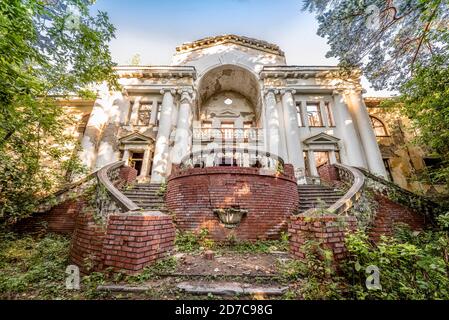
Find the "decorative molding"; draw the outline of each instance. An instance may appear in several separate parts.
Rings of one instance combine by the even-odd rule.
[[[259,40],[252,38],[241,36],[229,34],[230,35],[225,35],[210,37],[187,43],[182,44],[176,48],[177,53],[181,53],[204,49],[213,46],[229,43],[236,44],[244,46],[274,54],[284,57],[285,55],[283,51],[277,45],[269,43],[265,41]]]
[[[282,88],[281,90],[280,88],[280,93],[281,95],[285,95],[287,93],[291,93],[292,95],[296,94],[297,91],[295,89],[289,88]]]
[[[120,66],[114,68],[117,74],[122,78],[166,78],[170,79],[183,78],[191,78],[196,81],[197,75],[195,67],[191,66]]]

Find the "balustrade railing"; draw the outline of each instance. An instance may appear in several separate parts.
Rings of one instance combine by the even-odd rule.
[[[219,149],[204,150],[193,152],[182,160],[180,165],[180,169],[212,167],[248,167],[270,169],[279,172],[283,172],[284,168],[284,161],[279,156],[257,150],[236,148],[217,148]]]
[[[193,128],[193,140],[210,141],[210,140],[217,141],[229,141],[252,142],[259,141],[263,140],[263,130],[258,128]]]

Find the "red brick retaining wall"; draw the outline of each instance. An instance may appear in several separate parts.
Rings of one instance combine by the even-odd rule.
[[[78,266],[85,273],[102,270],[111,267],[116,271],[121,271],[131,273],[138,272],[156,260],[164,257],[174,248],[175,230],[171,217],[160,212],[144,212],[133,214],[122,214],[110,216],[105,227],[94,221],[92,214],[88,213],[79,215],[72,239],[70,254],[71,261]]]
[[[104,257],[102,251],[103,243],[105,235],[105,227],[95,221],[91,212],[83,212],[78,215],[76,219],[75,229],[72,236],[70,252],[70,258],[73,263],[80,267],[81,271],[84,273],[88,273],[94,271],[101,271],[104,266]]]
[[[84,201],[80,200],[68,200],[51,209],[49,212],[43,213],[38,213],[28,218],[26,218],[20,221],[15,225],[14,230],[21,233],[44,232],[48,232],[62,234],[72,234],[75,227],[75,221],[78,214],[82,209],[84,205]]]
[[[345,258],[347,253],[345,245],[345,237],[347,233],[354,232],[357,227],[357,221],[355,217],[349,216],[326,215],[312,216],[297,215],[291,217],[289,226],[290,242],[290,251],[297,259],[305,259],[304,244],[309,240],[313,240],[318,242],[324,248],[331,250],[335,261],[338,261]]]
[[[118,269],[134,272],[141,270],[146,266],[158,259],[165,257],[173,249],[175,237],[175,229],[170,216],[157,212],[150,212],[143,215],[134,215],[128,216],[118,215],[110,216],[109,221],[108,228],[103,247],[103,252],[105,259],[105,267],[111,267]]]
[[[384,196],[379,194],[375,194],[374,197],[377,203],[377,208],[374,220],[369,232],[371,240],[379,241],[381,235],[392,235],[395,227],[399,224],[406,224],[413,230],[421,230],[425,228],[426,223],[424,215],[419,214],[411,209],[400,204],[394,202]]]
[[[271,175],[265,175],[258,168],[226,167],[192,168],[181,172],[175,167],[168,181],[166,199],[166,205],[169,210],[176,215],[175,221],[177,228],[186,231],[198,231],[204,228],[209,229],[209,235],[212,239],[220,241],[225,240],[232,236],[237,240],[277,239],[281,232],[287,229],[288,218],[297,207],[298,203],[297,187],[292,165],[286,165],[283,174]],[[213,212],[214,209],[225,209],[235,206],[248,211],[238,226],[233,229],[227,229]]]

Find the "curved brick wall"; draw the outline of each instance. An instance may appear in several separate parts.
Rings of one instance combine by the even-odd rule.
[[[287,230],[288,218],[297,207],[298,203],[298,195],[296,182],[291,165],[286,165],[284,174],[278,174],[277,176],[265,175],[258,168],[226,167],[194,168],[180,172],[176,166],[168,180],[166,199],[166,206],[176,216],[175,221],[177,228],[186,231],[198,231],[203,228],[207,228],[212,239],[220,241],[225,240],[233,234],[237,240],[277,239],[281,232]],[[229,208],[233,206],[237,206],[248,211],[247,215],[243,217],[241,223],[234,229],[226,229],[212,210],[219,208]]]

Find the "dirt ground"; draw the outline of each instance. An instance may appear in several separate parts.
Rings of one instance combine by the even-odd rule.
[[[196,254],[179,253],[175,256],[178,260],[178,266],[174,273],[175,275],[196,276],[247,276],[256,277],[273,276],[277,275],[278,264],[283,261],[287,261],[291,259],[289,253],[280,252],[265,254],[243,254],[232,252],[226,252],[222,253],[216,253],[212,260],[206,259],[202,253]]]

